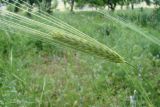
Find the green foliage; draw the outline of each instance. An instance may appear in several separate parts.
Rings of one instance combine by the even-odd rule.
[[[145,8],[143,12],[142,12],[138,9],[132,12],[131,10],[127,11],[124,10],[123,12],[117,12],[118,15],[124,19],[127,20],[131,21],[137,24],[146,27],[144,26],[149,26],[155,29],[160,30],[160,26],[159,28],[160,22],[159,23],[160,17],[160,10],[159,12],[160,8],[159,10],[158,8],[154,10],[146,9]]]
[[[57,4],[57,0],[37,0],[35,2],[38,5],[39,11],[46,11],[46,12],[51,13],[52,12],[52,9],[55,9],[57,7],[58,4]],[[53,2],[52,1],[53,1]],[[53,4],[52,4],[53,3]]]
[[[7,5],[7,10],[13,12],[14,12],[15,7],[11,5]]]
[[[61,13],[54,13],[54,16],[63,20],[101,42],[102,42],[110,47],[114,47],[114,49],[126,57],[129,62],[136,66],[138,64],[138,71],[126,65],[114,64],[92,56],[66,48],[60,48],[60,46],[42,42],[41,40],[26,37],[22,36],[22,33],[15,34],[11,33],[6,34],[4,31],[0,31],[0,70],[3,72],[0,72],[0,105],[9,107],[18,106],[25,106],[29,107],[42,106],[51,106],[60,107],[64,106],[68,107],[75,106],[101,106],[114,107],[119,106],[121,107],[130,106],[129,96],[133,95],[134,90],[137,90],[136,98],[137,107],[147,106],[151,105],[156,107],[159,106],[159,98],[160,100],[159,91],[159,79],[160,75],[159,70],[159,58],[154,59],[156,55],[152,53],[158,53],[159,47],[150,43],[147,39],[143,38],[138,34],[111,21],[106,19],[101,15],[100,15],[95,12],[80,12],[75,14]],[[133,22],[132,16],[138,20],[139,14],[129,12],[123,13],[125,17]],[[145,26],[145,31],[150,31],[155,32],[159,35],[159,32],[157,33],[157,29],[150,29],[148,21]],[[13,64],[11,68],[11,48],[13,52]],[[110,35],[106,36],[106,29],[109,29]],[[120,12],[114,14],[120,15]]]
[[[154,0],[154,4],[159,5],[160,5],[160,0]]]
[[[74,1],[78,4],[75,6],[79,7],[83,7],[87,2],[87,0],[76,0]]]
[[[19,5],[22,4],[24,4],[30,8],[32,8],[33,4],[35,4],[39,9],[39,11],[45,11],[49,13],[51,13],[53,9],[55,9],[56,8],[58,4],[57,0],[18,0],[14,1],[10,0],[12,1],[6,1],[15,5],[15,6],[12,5],[11,7],[9,4],[9,8],[8,6],[9,10],[13,10],[12,9],[14,6],[14,10],[13,8],[14,12],[18,12],[20,9],[17,7],[23,8]],[[27,5],[28,4],[30,5]]]
[[[151,45],[150,46],[150,50],[153,56],[158,57],[156,58],[160,58],[160,47],[157,45],[153,44]]]
[[[56,0],[52,0],[52,4],[51,8],[54,9],[56,9],[58,5],[58,1]]]
[[[76,2],[77,6],[78,7],[82,7],[87,4],[93,7],[105,7],[107,5],[111,10],[115,10],[115,8],[117,4],[121,4],[125,2],[124,0],[73,0],[74,2]],[[69,2],[67,3],[72,4],[72,2],[71,3],[72,0],[66,0],[65,2]]]
[[[104,0],[90,0],[89,3],[93,6],[104,6],[106,3],[105,4]]]

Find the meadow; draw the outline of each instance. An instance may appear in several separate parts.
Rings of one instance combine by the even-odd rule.
[[[147,35],[147,38],[140,33],[135,31],[112,20],[97,12],[77,12],[73,13],[67,12],[53,12],[52,15],[60,19],[109,47],[117,52],[127,60],[132,66],[125,64],[111,62],[99,57],[81,52],[80,52],[75,49],[68,48],[58,44],[54,44],[51,42],[46,42],[31,35],[28,37],[25,33],[9,29],[11,32],[0,30],[0,106],[5,107],[131,107],[159,107],[160,103],[160,47],[158,44],[158,40],[160,40],[160,15],[154,14],[155,10],[151,9],[142,10],[138,9],[133,10],[114,11],[113,16],[118,17],[126,23],[130,23],[136,26],[137,31],[141,31]],[[157,37],[157,42],[152,38]],[[36,17],[30,17],[33,19]]]

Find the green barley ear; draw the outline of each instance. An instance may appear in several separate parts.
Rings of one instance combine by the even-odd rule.
[[[83,38],[80,37],[75,35],[75,36],[67,34],[64,34],[60,32],[55,32],[50,35],[52,35],[52,39],[53,39],[67,46],[80,51],[83,52],[94,55],[101,57],[112,62],[119,63],[126,63],[126,62],[123,57],[122,57],[117,53],[109,48],[105,45],[95,40],[96,39],[90,40]]]

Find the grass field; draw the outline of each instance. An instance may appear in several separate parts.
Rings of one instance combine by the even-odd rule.
[[[131,64],[137,68],[136,69],[126,64],[118,64],[106,61],[103,59],[68,48],[62,46],[44,42],[40,40],[24,36],[26,34],[19,33],[16,34],[0,30],[0,100],[0,106],[5,107],[78,107],[127,107],[131,106],[130,101],[130,96],[135,97],[136,107],[159,107],[160,103],[160,47],[138,33],[135,32],[130,29],[118,24],[98,13],[94,12],[78,12],[73,14],[65,12],[66,13],[55,12],[53,15],[92,37],[116,51],[122,56]],[[151,16],[153,12],[151,10],[148,12],[144,10],[144,14],[138,14],[139,10],[134,10],[135,21],[133,18],[131,12],[115,12],[114,15],[123,17],[126,20],[135,24],[145,33],[156,37],[160,40],[159,24],[155,23],[154,25],[149,23],[148,19],[144,20],[136,18],[138,17],[142,18],[146,15]]]

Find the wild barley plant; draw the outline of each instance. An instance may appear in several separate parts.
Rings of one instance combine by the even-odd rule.
[[[42,14],[43,12],[38,15],[34,13],[30,12],[32,15],[36,17],[41,19],[43,21],[33,20],[13,13],[7,12],[6,13],[5,17],[0,17],[0,24],[3,26],[0,26],[0,29],[8,31],[8,27],[10,27],[21,32],[25,32],[32,35],[37,38],[41,38],[46,40],[46,42],[51,41],[49,42],[60,44],[63,46],[69,47],[80,51],[86,53],[98,56],[110,61],[117,63],[127,63],[124,59],[123,57],[122,57],[117,53],[103,44],[94,39],[80,31],[65,23],[60,20],[59,20],[54,17],[51,18],[44,15],[47,13]],[[134,107],[135,103],[134,99],[135,98],[131,99],[132,104]],[[39,28],[32,28],[32,26],[36,26]],[[110,17],[110,19],[115,19],[112,17]],[[12,20],[9,20],[9,18],[12,18]],[[49,24],[47,24],[43,22],[47,22]],[[144,33],[141,33],[145,36],[147,36],[143,34]],[[26,10],[22,9],[25,11],[28,11]],[[156,40],[151,40],[154,41]],[[158,43],[160,42],[155,42]]]
[[[6,11],[7,15],[3,17],[0,18],[1,22],[1,26],[2,25],[6,27],[6,29],[3,27],[0,28],[4,30],[7,30],[7,27],[11,27],[14,29],[16,29],[23,32],[26,31],[28,32],[27,29],[31,29],[28,31],[34,33],[37,37],[41,37],[42,39],[46,39],[63,45],[80,51],[86,53],[98,56],[103,58],[112,62],[119,63],[126,63],[126,62],[123,57],[122,57],[117,53],[103,44],[94,39],[80,31],[72,27],[68,29],[68,25],[63,23],[62,21],[59,21],[60,25],[56,24],[56,22],[51,21],[47,18],[43,16],[37,15],[34,13],[30,12],[32,15],[40,18],[45,21],[50,22],[56,25],[57,26],[52,25],[48,25],[40,21],[36,21],[13,13],[9,12]],[[34,28],[29,28],[32,26],[38,26],[42,30],[40,31]],[[25,11],[28,11],[19,7],[17,7]],[[10,18],[13,20],[8,21],[9,19]],[[64,24],[66,26],[61,26]],[[46,31],[43,30],[46,29]],[[53,31],[50,30],[53,29]],[[13,5],[15,4],[10,4]],[[15,21],[17,22],[14,22]]]

